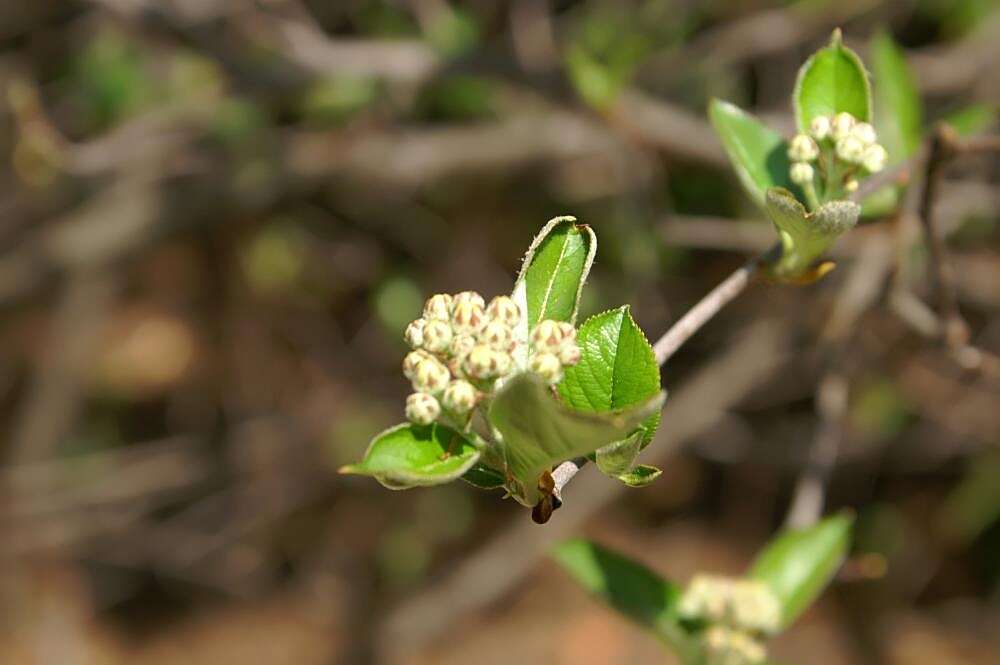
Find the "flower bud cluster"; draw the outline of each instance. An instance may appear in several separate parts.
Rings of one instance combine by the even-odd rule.
[[[760,640],[749,634],[723,626],[712,626],[706,630],[702,637],[706,658],[706,665],[755,665],[766,662],[766,649]]]
[[[520,306],[508,296],[497,296],[487,304],[477,292],[467,291],[456,294],[436,294],[426,301],[422,317],[410,323],[404,333],[405,342],[413,349],[403,360],[403,373],[411,382],[415,392],[407,398],[406,413],[408,419],[419,424],[429,424],[438,418],[444,410],[460,418],[466,416],[485,395],[494,391],[497,381],[513,373],[519,345],[514,332],[523,317]],[[519,355],[527,358],[528,368],[550,383],[557,383],[562,377],[564,366],[576,364],[581,356],[573,326],[565,322],[541,321],[532,332],[527,354]]]
[[[780,627],[781,615],[781,603],[765,583],[753,580],[731,578],[715,575],[698,574],[694,577],[681,597],[678,608],[680,615],[685,619],[702,621],[708,624],[702,636],[708,664],[713,665],[753,665],[766,661],[766,652],[761,636],[776,633]]]
[[[780,602],[765,583],[753,580],[737,579],[714,575],[699,574],[695,576],[683,594],[679,606],[680,615],[690,619],[700,619],[715,624],[722,624],[734,629],[766,634],[776,632],[780,626],[781,614]]]
[[[792,163],[789,176],[792,181],[803,186],[812,185],[818,170],[829,179],[844,178],[843,188],[847,193],[856,190],[858,185],[854,175],[860,169],[869,174],[884,170],[889,156],[884,147],[877,142],[877,135],[873,126],[869,123],[858,120],[849,113],[842,112],[832,116],[817,116],[811,121],[808,134],[798,134],[791,140],[788,150],[788,156]]]

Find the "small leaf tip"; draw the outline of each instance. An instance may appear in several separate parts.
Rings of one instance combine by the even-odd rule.
[[[843,40],[842,31],[839,26],[832,31],[829,43],[829,47],[838,47],[842,46]]]

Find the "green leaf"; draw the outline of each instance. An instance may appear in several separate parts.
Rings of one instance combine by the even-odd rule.
[[[436,485],[452,481],[462,476],[478,461],[480,454],[475,446],[461,434],[445,426],[438,424],[423,426],[408,423],[404,423],[385,430],[373,439],[360,463],[342,467],[339,473],[371,476],[390,489],[404,489],[410,487]]]
[[[642,448],[643,436],[644,432],[640,429],[622,440],[610,444],[595,451],[595,461],[600,471],[609,476],[617,477],[628,472],[632,467]]]
[[[553,551],[553,558],[580,586],[612,608],[641,626],[653,632],[686,656],[697,653],[694,642],[680,625],[676,608],[681,594],[678,587],[641,564],[592,542],[582,539],[574,539],[559,544]]]
[[[476,464],[463,475],[461,479],[472,485],[480,489],[489,490],[501,488],[505,485],[505,478],[503,472],[497,470],[480,462]]]
[[[942,120],[950,125],[961,136],[969,136],[983,132],[995,124],[1000,114],[1000,106],[988,104],[976,104],[953,111]]]
[[[875,125],[880,143],[887,149],[890,165],[904,161],[914,154],[919,147],[922,136],[922,105],[913,75],[901,50],[886,31],[879,31],[871,42],[870,54],[875,84]]]
[[[848,552],[853,515],[844,513],[824,519],[812,527],[783,531],[760,552],[749,573],[752,578],[766,582],[782,603],[782,626],[788,626],[817,598],[836,573]]]
[[[589,454],[612,442],[621,440],[661,408],[665,394],[659,393],[635,406],[615,412],[598,414],[574,410],[558,402],[547,385],[533,373],[523,373],[510,378],[498,392],[490,408],[488,419],[501,436],[508,474],[513,477],[513,487],[508,487],[519,501],[530,508],[540,499],[537,483],[541,473],[561,461]]]
[[[771,269],[773,276],[784,279],[795,279],[804,274],[841,234],[854,227],[860,214],[860,206],[854,202],[837,200],[828,202],[812,213],[807,212],[804,206],[789,191],[778,188],[773,188],[767,191],[767,212],[779,233],[783,249],[781,258]]]
[[[709,106],[709,117],[744,188],[759,206],[764,207],[766,190],[777,185],[792,190],[797,189],[789,177],[790,162],[787,155],[787,144],[782,136],[765,125],[752,115],[732,104],[718,99],[712,99]]]
[[[643,402],[658,393],[660,389],[659,367],[652,349],[643,332],[633,319],[628,304],[590,317],[577,331],[577,342],[581,350],[581,358],[577,365],[566,368],[564,377],[559,386],[559,392],[565,403],[579,410],[602,413],[614,411]],[[650,441],[659,422],[658,411],[643,426],[642,446]]]
[[[793,94],[793,104],[799,132],[807,132],[812,119],[821,115],[834,115],[840,112],[848,112],[860,120],[871,122],[872,106],[870,84],[862,62],[856,53],[842,44],[840,29],[833,32],[829,45],[813,54],[800,69]]]
[[[546,319],[575,322],[581,292],[594,260],[597,244],[595,235],[589,226],[575,223],[575,218],[566,216],[550,220],[534,239],[525,256],[521,271],[515,284],[514,297],[527,313],[526,324],[529,331],[540,321]]]
[[[640,464],[625,473],[618,475],[617,478],[629,487],[638,488],[647,486],[653,482],[662,475],[662,470],[652,465]]]

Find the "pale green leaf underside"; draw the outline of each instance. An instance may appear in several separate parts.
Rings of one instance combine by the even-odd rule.
[[[517,499],[528,506],[535,506],[540,496],[536,485],[540,474],[558,462],[592,453],[604,445],[624,438],[644,421],[661,408],[665,396],[661,393],[627,410],[603,414],[580,412],[559,403],[548,387],[535,374],[526,373],[513,376],[497,394],[490,408],[489,419],[502,437],[508,472],[520,486],[514,493]]]
[[[773,188],[767,192],[767,212],[778,231],[783,245],[782,256],[771,270],[776,276],[791,278],[804,273],[819,258],[840,235],[854,227],[860,214],[860,205],[850,201],[830,201],[811,214],[788,190]]]
[[[596,253],[596,238],[589,226],[576,224],[574,217],[560,217],[550,221],[535,238],[527,253],[515,288],[523,282],[528,328],[533,328],[540,320],[547,319],[575,322],[580,295]]]
[[[692,657],[697,653],[695,645],[679,624],[676,607],[680,596],[678,587],[641,564],[588,540],[574,539],[560,544],[552,551],[553,558],[583,589],[615,610],[669,643],[684,656]]]
[[[969,136],[983,132],[995,124],[1000,115],[1000,105],[994,104],[975,104],[958,109],[950,113],[942,119],[948,124],[961,136]]]
[[[781,601],[783,626],[788,626],[817,598],[836,573],[848,552],[853,516],[846,514],[840,514],[823,520],[811,527],[795,530],[787,530],[775,537],[758,556],[750,570],[750,577],[765,582]]]
[[[435,485],[452,481],[462,476],[478,461],[479,453],[475,446],[459,433],[440,424],[423,426],[405,423],[382,432],[373,439],[361,462],[340,468],[340,473],[365,475],[373,477],[390,489],[403,489],[409,487]]]
[[[640,464],[630,470],[616,477],[627,486],[635,488],[644,487],[650,484],[662,475],[662,470],[652,465]]]
[[[789,179],[790,162],[787,156],[787,143],[782,136],[765,125],[755,117],[729,102],[713,99],[709,106],[709,118],[743,186],[758,205],[763,206],[766,190],[777,185],[792,190],[797,189]]]
[[[798,129],[802,132],[808,131],[811,120],[819,115],[834,115],[840,112],[847,112],[859,119],[871,122],[872,108],[870,84],[862,62],[856,53],[842,44],[837,33],[830,45],[817,51],[806,62],[799,71],[793,95],[793,103]]]
[[[488,490],[502,488],[505,484],[505,478],[502,472],[485,465],[481,463],[477,463],[464,474],[461,478],[468,483],[480,489]]]

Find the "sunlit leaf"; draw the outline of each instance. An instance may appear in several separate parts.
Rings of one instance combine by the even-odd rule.
[[[461,434],[440,424],[421,426],[404,422],[381,433],[372,440],[361,462],[341,467],[340,473],[372,476],[389,489],[404,489],[410,487],[443,484],[463,476],[479,460],[479,453],[475,446]]]
[[[841,514],[823,520],[809,528],[788,530],[779,534],[760,552],[750,571],[750,577],[766,582],[782,603],[782,621],[784,626],[791,624],[820,594],[837,572],[849,549],[851,528],[854,520],[853,515]]]
[[[758,205],[765,206],[765,194],[768,188],[779,186],[793,191],[797,189],[789,178],[790,163],[787,154],[787,144],[783,137],[750,114],[729,102],[713,99],[709,106],[709,117],[736,172],[742,185]]]
[[[855,52],[844,46],[839,29],[834,31],[829,44],[812,55],[800,69],[793,94],[793,103],[797,124],[801,132],[807,132],[812,118],[823,115],[829,116],[842,112],[846,112],[861,120],[870,122],[872,118],[872,107],[870,83],[862,62]]]

